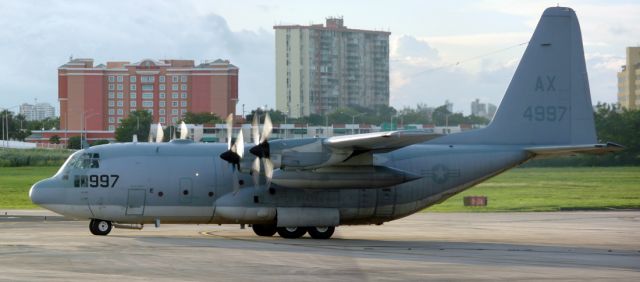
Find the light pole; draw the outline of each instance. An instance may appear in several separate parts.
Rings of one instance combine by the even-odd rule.
[[[83,138],[84,136],[84,140],[88,139],[88,136],[86,132],[86,120],[91,117],[99,114],[95,112],[87,116],[83,110],[83,117],[82,121],[80,141],[81,143],[81,149],[84,149],[84,143]],[[67,141],[68,143],[68,140]]]
[[[9,128],[8,130],[9,122],[8,118],[9,110],[10,109],[15,108],[21,106],[19,105],[15,105],[17,106],[13,106],[5,108],[0,108],[1,109],[3,110],[4,114],[4,116],[2,121],[3,129],[2,134],[3,146],[3,150],[6,146],[8,149],[9,145]]]
[[[355,124],[355,117],[357,117],[362,115],[365,113],[358,113],[360,114],[352,115],[351,114],[352,118],[352,126]],[[352,134],[354,134],[354,130],[356,130],[352,127]]]

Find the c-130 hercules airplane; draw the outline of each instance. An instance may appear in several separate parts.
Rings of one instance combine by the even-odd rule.
[[[258,236],[272,236],[276,233],[285,238],[298,238],[307,233],[314,239],[329,239],[338,225],[379,224],[404,217],[441,202],[458,193],[533,158],[582,153],[604,153],[620,150],[621,146],[611,143],[597,144],[580,28],[574,10],[563,7],[545,9],[493,120],[486,128],[443,136],[417,131],[398,131],[320,138],[281,140],[268,140],[272,125],[267,116],[261,134],[255,119],[252,128],[253,144],[245,144],[241,131],[233,144],[199,144],[186,140],[175,140],[168,143],[132,143],[101,145],[78,151],[71,156],[54,176],[36,183],[29,192],[31,200],[36,204],[60,214],[79,219],[90,219],[89,230],[96,235],[107,235],[113,227],[139,228],[148,223],[237,224],[250,224]],[[231,140],[231,124],[228,124],[228,139]]]

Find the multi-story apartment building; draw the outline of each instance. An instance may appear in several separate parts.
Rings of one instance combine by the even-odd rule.
[[[49,118],[55,117],[55,108],[51,104],[47,103],[37,103],[33,104],[23,103],[20,107],[19,113],[24,116],[26,120],[30,121],[39,120],[43,120]]]
[[[626,52],[626,65],[622,66],[621,71],[617,73],[618,83],[618,102],[621,107],[631,110],[640,109],[640,47],[627,47]]]
[[[92,130],[113,131],[130,112],[136,110],[146,110],[152,113],[153,122],[165,124],[176,124],[186,112],[201,112],[214,113],[221,117],[234,113],[238,97],[238,68],[225,59],[208,62],[195,66],[193,60],[162,60],[158,61],[147,59],[136,63],[122,62],[109,62],[95,66],[92,59],[72,59],[58,69],[60,113],[60,127],[64,130]]]
[[[389,32],[381,31],[350,29],[344,26],[342,18],[327,18],[325,27],[321,24],[307,26],[295,25],[282,25],[274,26],[276,39],[276,108],[292,117],[307,116],[311,114],[323,114],[341,107],[356,106],[371,108],[382,105],[389,106]]]

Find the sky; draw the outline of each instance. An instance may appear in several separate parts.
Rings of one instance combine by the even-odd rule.
[[[390,104],[397,109],[423,104],[436,107],[448,100],[454,103],[454,111],[470,114],[470,102],[476,99],[498,105],[543,11],[547,7],[559,5],[574,8],[580,21],[593,102],[616,103],[616,73],[625,62],[625,47],[640,45],[640,1],[517,1],[468,0],[450,1],[401,0],[391,1],[360,0],[290,1],[286,0],[200,1],[79,1],[1,0],[0,8],[0,108],[13,108],[21,103],[47,102],[59,108],[57,97],[57,68],[67,62],[70,58],[94,58],[95,65],[109,61],[125,61],[136,62],[146,59],[191,59],[198,63],[206,60],[227,59],[240,68],[238,112],[263,106],[275,108],[275,38],[273,26],[283,24],[322,24],[327,17],[343,17],[346,27],[390,31]]]

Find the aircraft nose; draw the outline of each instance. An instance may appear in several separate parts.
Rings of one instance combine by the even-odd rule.
[[[41,205],[45,203],[48,197],[46,189],[52,181],[50,179],[46,179],[40,181],[36,183],[31,187],[29,192],[29,196],[32,202],[37,205]]]

